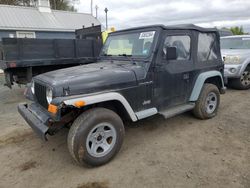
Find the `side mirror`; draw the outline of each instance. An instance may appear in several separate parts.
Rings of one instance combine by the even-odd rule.
[[[177,51],[176,47],[168,47],[166,48],[166,52],[165,59],[168,60],[176,60],[177,58]]]

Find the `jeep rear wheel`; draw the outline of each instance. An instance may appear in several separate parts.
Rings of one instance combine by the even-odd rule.
[[[80,115],[75,121],[70,129],[68,136],[68,148],[73,158],[80,164],[87,164],[93,166],[97,166],[102,165],[108,162],[117,154],[121,147],[123,141],[124,135],[124,128],[123,123],[120,117],[114,112],[108,109],[102,108],[95,108],[87,111]]]
[[[197,101],[194,110],[193,108],[193,113],[197,118],[204,119],[208,119],[213,117],[216,116],[217,111],[220,103],[220,94],[218,89],[215,85],[211,84],[204,84],[200,95],[198,100]]]
[[[244,90],[250,89],[250,70],[245,70],[241,76],[240,78],[236,78],[231,80],[229,80],[229,86],[235,89]]]

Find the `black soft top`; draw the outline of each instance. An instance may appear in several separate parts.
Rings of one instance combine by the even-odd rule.
[[[194,30],[202,32],[217,32],[219,31],[215,28],[205,28],[197,26],[193,24],[186,24],[174,25],[164,26],[166,25],[162,25],[158,24],[160,25],[152,25],[137,27],[121,30],[120,30],[116,32],[121,32],[133,30],[147,29],[152,28],[161,28],[167,30]]]

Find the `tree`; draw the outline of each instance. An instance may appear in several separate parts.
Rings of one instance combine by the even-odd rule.
[[[242,26],[238,27],[237,25],[236,27],[232,27],[230,28],[231,32],[235,35],[241,35],[245,34]]]
[[[72,4],[72,1],[68,0],[50,0],[50,4],[52,9],[56,10],[60,10],[71,11],[75,12],[77,11]]]
[[[20,1],[19,3],[19,0],[0,0],[0,4],[13,5],[19,5]]]
[[[72,1],[74,0],[50,0],[50,4],[52,9],[57,10],[74,11],[74,12],[78,11],[74,8]],[[0,0],[0,4],[12,5],[19,6],[27,6],[31,7],[36,5],[38,0]]]

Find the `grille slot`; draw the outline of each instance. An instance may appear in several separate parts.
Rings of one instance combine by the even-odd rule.
[[[46,86],[44,86],[40,84],[35,82],[34,88],[35,90],[35,94],[37,102],[42,106],[47,109],[48,107],[48,103],[46,97]]]

